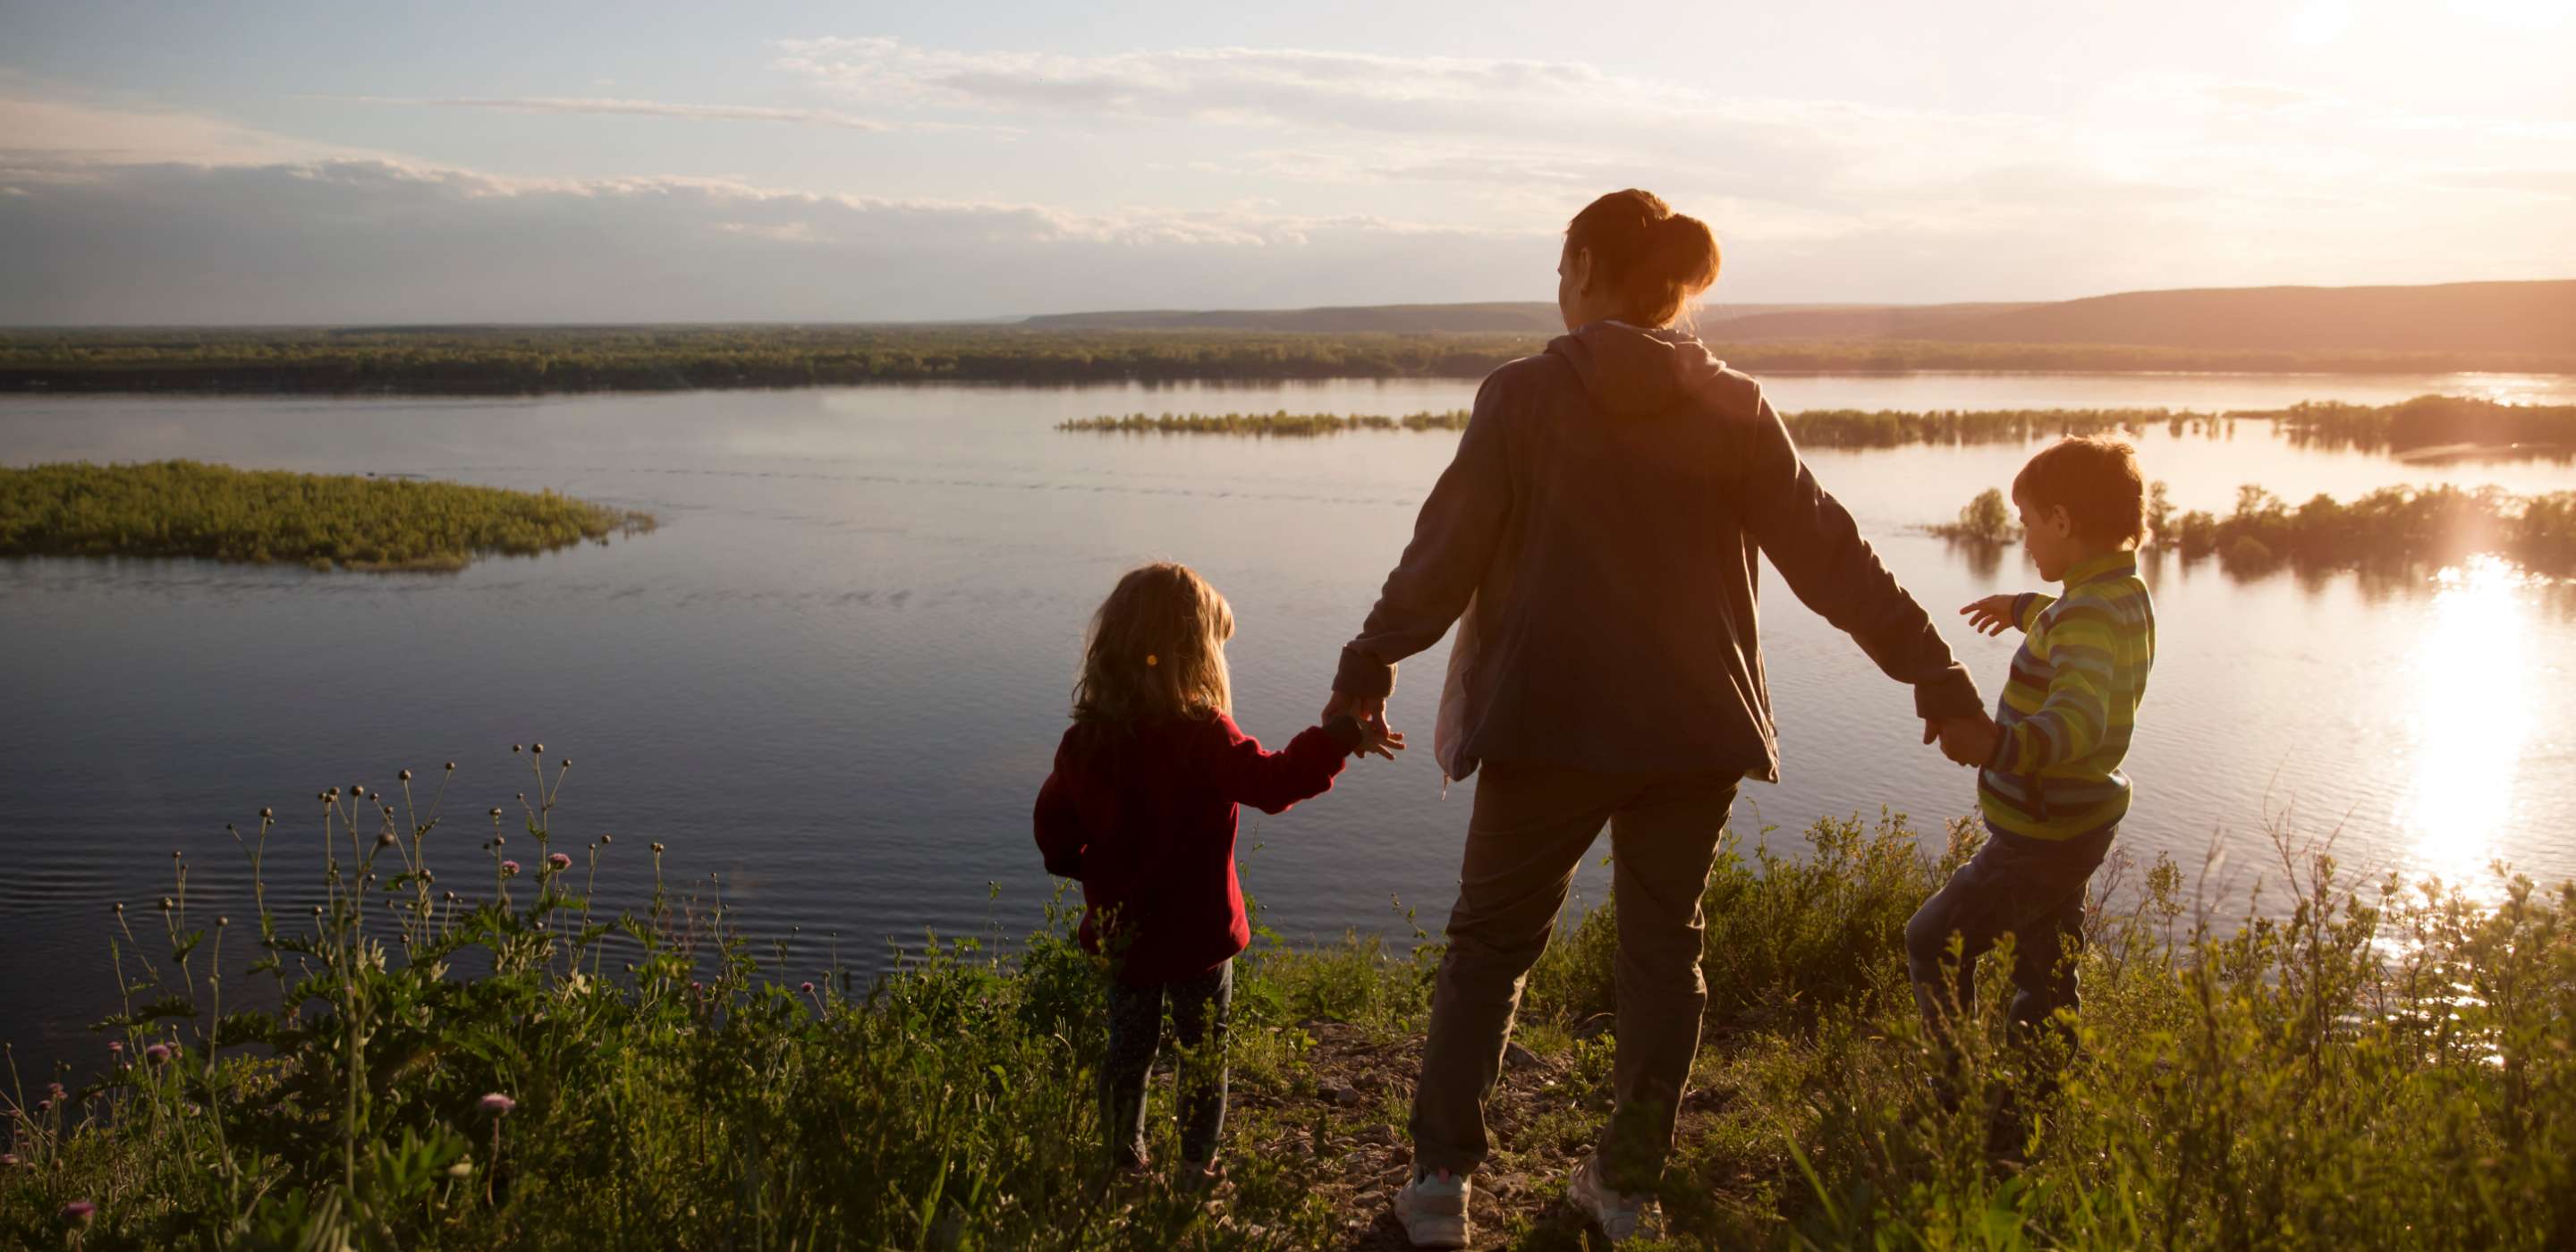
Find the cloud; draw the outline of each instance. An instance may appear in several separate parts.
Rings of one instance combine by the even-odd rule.
[[[524,180],[374,160],[250,166],[151,165],[62,167],[53,179],[9,178],[0,206],[0,321],[13,324],[727,320],[920,320],[1110,307],[1402,301],[1432,290],[1490,297],[1543,295],[1554,238],[1350,216],[1270,215],[1251,210],[1070,212],[1041,205],[814,195],[705,179]]]
[[[892,129],[884,122],[830,109],[727,105],[678,104],[632,99],[553,97],[469,98],[425,98],[360,96],[352,99],[365,103],[506,111],[510,112],[642,116],[693,120],[746,121],[834,128],[873,132]]]
[[[150,108],[114,107],[69,100],[0,95],[0,162],[36,157],[57,161],[121,164],[168,161],[232,164],[384,157],[376,150],[319,142],[268,132],[202,114]]]

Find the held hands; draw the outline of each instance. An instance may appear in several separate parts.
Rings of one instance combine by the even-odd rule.
[[[2006,629],[2018,626],[2013,617],[2013,604],[2017,597],[2010,594],[1997,594],[1982,598],[1960,608],[1959,613],[1968,616],[1970,629],[1991,636],[2000,635]]]
[[[1362,737],[1357,756],[1373,754],[1392,760],[1395,753],[1405,749],[1405,736],[1391,727],[1385,718],[1385,697],[1357,697],[1335,691],[1325,706],[1318,720],[1328,720],[1337,715],[1348,713],[1359,723]]]
[[[1938,742],[1944,756],[1956,764],[1967,766],[1981,766],[1991,757],[2001,736],[2001,729],[1987,714],[1980,712],[1972,716],[1925,720],[1924,741],[1927,745]]]

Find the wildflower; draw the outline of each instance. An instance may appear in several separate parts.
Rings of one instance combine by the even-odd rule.
[[[148,1059],[156,1063],[168,1061],[174,1054],[173,1050],[169,1045],[162,1043],[154,1043],[145,1049],[145,1054]]]
[[[815,984],[810,981],[805,981],[800,986],[800,993],[808,995],[814,994],[815,989]]]
[[[460,1159],[449,1166],[446,1172],[452,1177],[459,1178],[466,1178],[471,1176],[473,1172],[473,1165],[470,1157]]]
[[[172,911],[176,907],[173,898],[165,897],[160,900],[159,907],[161,911],[166,912]]]
[[[523,750],[522,745],[518,744],[513,744],[511,750],[514,754],[519,753]]]
[[[456,763],[452,761],[445,762],[445,770],[452,773],[457,768]]]
[[[540,755],[544,753],[545,749],[543,743],[535,743],[532,749],[533,753]]]
[[[504,860],[500,865],[505,876],[515,876],[520,872],[521,868],[518,862],[514,860]]]
[[[35,1106],[35,1110],[39,1115],[49,1112],[53,1106],[53,1102],[51,1099],[39,1100]]]
[[[121,915],[124,910],[124,906],[122,902],[116,902],[112,907],[112,911],[117,914]]]
[[[650,843],[650,851],[657,856],[663,853],[665,849],[663,844],[658,841]]]
[[[571,858],[566,854],[558,852],[551,854],[548,858],[549,864],[556,870],[568,869],[572,863]]]
[[[259,816],[264,820],[268,820],[273,818],[273,807],[263,807],[260,812]]]
[[[85,1199],[66,1203],[60,1211],[60,1219],[73,1225],[85,1227],[91,1223],[96,1210],[96,1204]]]
[[[219,928],[224,928],[229,926],[229,917],[224,915],[219,915],[216,923]]]
[[[378,846],[383,847],[393,847],[397,841],[395,835],[390,832],[384,832],[379,835]]]
[[[479,1102],[482,1111],[496,1115],[506,1114],[514,1109],[516,1104],[515,1100],[504,1094],[495,1092],[484,1095]]]
[[[569,769],[571,763],[569,758],[563,758],[560,763],[561,768]]]
[[[57,1082],[51,1082],[48,1087],[49,1095],[56,1100],[64,1100],[67,1096],[67,1091],[63,1083]]]
[[[398,774],[398,780],[406,783],[412,780],[412,772],[407,769],[401,769]]]
[[[598,842],[602,845],[607,845],[613,842],[613,836],[608,834],[602,834]]]
[[[0,1168],[14,1169],[21,1164],[21,1159],[15,1153],[0,1153]]]
[[[122,1041],[110,1041],[107,1046],[112,1056],[121,1056],[124,1051],[124,1045]]]

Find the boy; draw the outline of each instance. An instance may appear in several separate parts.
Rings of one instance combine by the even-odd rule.
[[[1915,995],[1935,1038],[1947,1042],[1949,1020],[1974,1002],[1973,964],[2006,933],[2016,937],[2011,1018],[2022,1040],[2046,1027],[2072,1043],[2056,1012],[2078,1007],[2075,967],[2086,886],[2130,805],[2131,783],[2120,771],[2154,654],[2155,624],[2148,590],[2136,575],[2135,551],[2146,537],[2146,496],[2133,448],[2122,438],[2070,436],[2031,459],[2012,484],[2027,551],[2044,579],[2063,582],[2062,594],[1991,595],[1961,608],[1973,627],[1994,636],[2009,626],[2026,632],[1992,721],[1982,716],[1944,724],[1941,750],[1955,762],[1979,765],[1979,803],[1989,840],[1913,917],[1905,933]],[[1954,961],[1949,947],[1955,935],[1963,949]],[[1998,1141],[2013,1132],[1998,1123]]]

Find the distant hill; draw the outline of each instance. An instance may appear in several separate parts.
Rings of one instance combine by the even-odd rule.
[[[2005,343],[2102,343],[2173,347],[2290,350],[2469,351],[2576,352],[2576,280],[2460,283],[2424,286],[2233,288],[2136,292],[2060,302],[1933,323],[1911,337],[1956,342]]]
[[[1903,340],[1990,344],[2102,344],[2246,351],[2576,353],[2576,279],[2404,286],[2219,288],[2137,292],[2055,302],[1990,302],[1929,305],[1815,304],[1712,304],[1697,311],[1696,329],[1711,342]],[[1277,333],[1472,333],[1555,334],[1562,326],[1552,302],[1329,307],[1292,310],[1143,311],[1060,314],[1027,318],[1019,325],[1036,330],[1255,331]]]
[[[1453,334],[1480,333],[1557,334],[1564,328],[1554,302],[1497,302],[1483,303],[1320,307],[1290,310],[1153,310],[1089,312],[1033,316],[1018,322],[1026,329],[1057,331],[1197,330],[1284,333],[1342,333]],[[1911,306],[1802,304],[1732,304],[1707,306],[1700,312],[1701,324],[1798,313],[1856,318],[1945,310],[1988,312],[2026,307],[2018,304]],[[1840,332],[1818,332],[1807,337],[1864,337]]]

